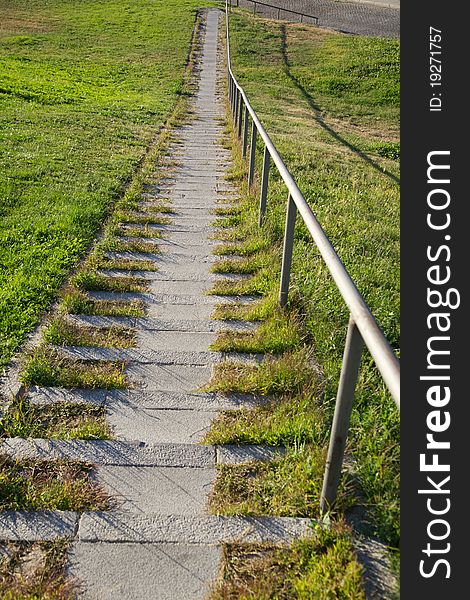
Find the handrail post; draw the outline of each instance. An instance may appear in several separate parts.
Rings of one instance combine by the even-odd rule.
[[[242,131],[242,119],[244,102],[243,101],[243,97],[241,93],[240,95],[240,99],[238,115],[238,129],[237,134],[238,132],[238,137],[241,137]]]
[[[340,478],[349,426],[355,388],[358,376],[364,342],[360,333],[351,315],[350,316],[339,385],[331,433],[320,502],[320,512],[326,514],[335,501]]]
[[[257,128],[255,123],[253,119],[252,126],[252,130],[250,150],[249,168],[248,179],[248,184],[251,189],[252,183],[253,185],[255,166],[256,146]]]
[[[243,142],[242,147],[242,154],[243,158],[245,158],[247,153],[248,131],[248,125],[249,113],[248,108],[245,104],[244,117]]]
[[[238,96],[239,92],[237,86],[235,85],[234,101],[233,104],[232,109],[233,117],[235,120],[236,116],[236,108],[238,100]]]
[[[297,207],[289,192],[288,196],[285,229],[281,274],[280,291],[279,298],[280,306],[284,308],[287,304],[291,269],[293,251],[294,237],[294,233],[297,211]]]
[[[270,164],[270,156],[269,151],[267,146],[265,145],[262,176],[261,189],[260,201],[259,208],[259,226],[261,226],[263,222],[266,209],[266,204],[268,187]]]

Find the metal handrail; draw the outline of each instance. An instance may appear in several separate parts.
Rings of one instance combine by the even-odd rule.
[[[243,157],[247,155],[249,116],[252,121],[252,128],[248,180],[251,187],[254,178],[256,143],[257,134],[265,144],[264,153],[259,214],[259,224],[262,225],[266,208],[270,164],[272,160],[289,191],[287,207],[279,301],[282,307],[287,304],[294,239],[294,230],[297,210],[300,213],[350,312],[350,316],[332,428],[320,506],[322,512],[326,512],[335,500],[341,471],[354,394],[364,343],[367,347],[398,408],[400,407],[400,364],[391,347],[375,320],[370,310],[339,257],[312,210],[305,199],[249,101],[245,92],[233,74],[231,62],[228,0],[225,0],[227,65],[229,99],[238,136],[242,138]]]
[[[297,15],[301,17],[300,22],[302,23],[304,17],[311,19],[318,25],[318,17],[305,13],[286,8],[263,2],[259,0],[243,0],[254,4],[254,14],[256,13],[256,9],[257,5],[276,9],[278,12],[277,18],[280,19],[280,13],[285,12]],[[239,0],[236,0],[236,7],[239,7]],[[232,0],[230,0],[229,4],[232,8]]]

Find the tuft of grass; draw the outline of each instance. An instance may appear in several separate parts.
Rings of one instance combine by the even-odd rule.
[[[42,438],[59,439],[112,439],[112,433],[105,419],[105,408],[94,406],[83,403],[78,404],[65,402],[46,405],[32,405],[25,399],[15,401],[5,412],[0,420],[0,437]]]
[[[114,236],[108,236],[101,244],[101,250],[115,252],[130,252],[156,254],[160,252],[159,245],[155,242],[136,238],[132,239],[127,239]]]
[[[342,524],[328,529],[318,525],[312,528],[312,537],[298,540],[286,548],[268,544],[226,544],[223,548],[222,569],[220,579],[213,587],[209,595],[209,600],[289,600],[293,599],[304,600],[308,598],[319,600],[366,600],[362,576],[362,568],[357,559],[346,527]]]
[[[130,292],[143,292],[147,290],[148,286],[148,282],[142,278],[126,276],[110,277],[91,271],[88,271],[77,274],[73,279],[73,284],[79,289],[86,291]]]
[[[261,251],[269,248],[268,240],[256,239],[250,238],[243,243],[237,244],[220,244],[212,251],[216,255],[231,256],[229,255],[251,256],[257,254]]]
[[[306,340],[306,335],[301,322],[297,315],[277,310],[270,318],[266,320],[254,331],[247,332],[225,331],[220,332],[216,340],[209,348],[214,351],[227,352],[262,353],[279,354],[300,347]]]
[[[131,225],[125,225],[120,227],[119,231],[121,236],[133,238],[157,239],[162,237],[162,232],[155,228],[151,228],[146,225],[142,227],[134,227]]]
[[[296,351],[287,352],[279,357],[266,357],[259,365],[252,365],[226,360],[215,365],[212,379],[203,391],[212,392],[232,392],[251,393],[263,395],[280,394],[294,394],[303,391],[308,387],[313,388],[319,385],[320,376],[317,367],[312,361],[311,355],[307,349],[301,349]]]
[[[211,428],[204,438],[204,443],[213,444],[255,444],[279,446],[291,446],[307,443],[323,445],[328,438],[325,434],[324,423],[325,416],[321,401],[318,395],[310,392],[305,392],[297,395],[281,395],[256,408],[221,412],[212,423]]]
[[[2,558],[0,564],[0,595],[3,600],[71,600],[76,596],[77,588],[76,582],[68,575],[66,570],[70,540],[57,539],[52,541],[40,542],[32,542],[20,541],[0,543],[0,554]]]
[[[167,217],[160,215],[161,211],[155,213],[137,212],[130,212],[118,211],[114,214],[113,218],[116,223],[148,225],[156,224],[157,225],[170,224],[171,220]]]
[[[60,311],[67,314],[88,315],[115,316],[120,316],[141,317],[145,316],[145,306],[143,302],[139,300],[125,301],[96,300],[92,299],[83,291],[71,287],[66,291],[59,307]]]
[[[241,260],[228,259],[224,260],[218,261],[210,268],[213,273],[227,274],[225,273],[252,274],[259,270],[262,265],[259,261]]]
[[[124,372],[124,364],[110,361],[83,361],[62,356],[57,350],[43,345],[38,347],[25,359],[20,378],[22,383],[28,386],[32,385],[74,388],[90,388],[119,389],[127,387],[127,382]]]
[[[155,272],[159,269],[154,262],[150,260],[142,259],[112,258],[104,256],[97,261],[97,268],[100,269],[119,270]]]
[[[316,446],[301,446],[287,451],[286,455],[269,462],[252,462],[240,465],[218,465],[217,470],[217,477],[209,499],[210,510],[215,514],[256,516],[263,515],[298,517],[319,517],[319,507],[326,456],[325,447]],[[335,511],[344,511],[357,502],[348,480],[343,477],[340,486]]]
[[[113,348],[129,348],[136,345],[136,332],[131,329],[117,326],[107,327],[95,327],[78,325],[61,316],[54,318],[43,334],[43,338],[46,343],[61,346],[93,346]]]
[[[0,510],[25,510],[29,511],[48,510],[79,511],[77,512],[104,510],[109,509],[109,499],[105,492],[92,477],[93,467],[86,463],[70,460],[25,460],[17,461],[0,454]]]

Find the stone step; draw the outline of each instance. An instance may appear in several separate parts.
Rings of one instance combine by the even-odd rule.
[[[215,332],[226,331],[249,332],[254,331],[259,326],[258,322],[226,320],[198,320],[194,319],[180,320],[161,320],[149,317],[140,318],[130,317],[114,317],[79,315],[68,315],[67,319],[74,322],[79,325],[99,328],[118,327],[136,327],[142,332],[158,331],[169,332],[181,331],[190,332]]]
[[[243,517],[164,515],[156,514],[134,515],[126,513],[84,513],[80,519],[78,531],[79,540],[85,542],[136,542],[200,544],[243,543],[266,543],[287,544],[301,537],[308,536],[312,529],[312,520],[305,518],[273,517]]]
[[[263,360],[264,355],[236,353],[227,353],[181,350],[162,349],[160,350],[127,348],[129,349],[76,346],[59,346],[55,348],[64,356],[78,360],[93,361],[109,361],[126,363],[125,372],[129,373],[132,369],[146,365],[150,370],[153,364],[156,370],[163,367],[182,366],[182,373],[187,368],[203,366],[207,369],[209,365],[218,363],[228,360],[245,364],[258,364]],[[184,335],[185,332],[169,332],[171,333]],[[194,335],[207,335],[205,334],[190,334]]]
[[[222,550],[218,546],[187,544],[110,543],[102,542],[94,543],[74,542],[70,556],[70,575],[81,580],[80,597],[86,600],[134,600],[203,600],[206,596],[210,582],[217,577]],[[123,565],[132,565],[132,577]]]
[[[140,406],[147,410],[204,410],[208,411],[235,410],[242,408],[253,408],[267,403],[273,399],[269,397],[234,393],[229,394],[203,393],[150,392],[130,389],[118,390],[90,389],[69,389],[53,387],[42,387],[34,386],[28,389],[27,396],[30,403],[38,405],[45,405],[59,402],[80,403],[88,403],[100,406],[114,406],[117,410],[121,410],[122,405]]]
[[[148,467],[211,468],[219,464],[241,464],[255,460],[269,461],[285,452],[284,448],[252,445],[231,445],[219,446],[196,444],[153,444],[141,442],[109,440],[55,440],[35,438],[26,439],[20,438],[4,438],[1,443],[2,454],[16,460],[32,459],[37,460],[78,460],[97,465],[114,466]]]
[[[139,441],[150,444],[188,444],[201,442],[210,429],[210,424],[216,417],[218,413],[205,410],[179,410],[149,409],[144,407],[139,403],[133,404],[129,403],[116,405],[110,402],[107,406],[107,420],[117,440],[132,441]]]
[[[210,273],[206,265],[199,270],[195,269],[194,266],[187,265],[182,262],[180,265],[174,263],[166,268],[161,268],[157,271],[145,271],[118,269],[102,269],[98,270],[99,274],[110,278],[129,277],[135,277],[153,282],[160,281],[165,281],[176,282],[180,281],[189,282],[206,282],[213,283],[223,281],[239,281],[250,278],[252,275],[238,274],[218,274]],[[158,261],[155,261],[155,265],[158,266]]]
[[[103,487],[112,499],[113,507],[119,511],[138,515],[151,513],[166,515],[174,514],[181,515],[203,515],[207,513],[207,498],[216,477],[216,468],[145,467],[119,466],[98,466],[96,474],[97,480]]]
[[[312,531],[313,520],[306,518],[276,517],[263,516],[259,517],[193,516],[173,514],[147,514],[143,515],[114,511],[85,513],[81,514],[63,511],[28,512],[24,511],[4,511],[0,520],[0,538],[5,541],[14,541],[18,540],[33,541],[50,540],[60,537],[69,539],[77,537],[79,542],[151,543],[217,545],[224,543],[265,543],[288,544],[301,537],[308,537]]]

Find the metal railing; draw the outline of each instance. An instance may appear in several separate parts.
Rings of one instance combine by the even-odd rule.
[[[350,313],[346,340],[325,471],[320,504],[321,513],[327,512],[335,500],[340,478],[354,395],[364,343],[368,349],[382,377],[398,408],[400,407],[400,369],[399,362],[387,340],[377,324],[371,312],[294,180],[233,73],[231,65],[229,21],[229,0],[225,0],[228,91],[236,132],[241,139],[243,156],[247,155],[248,148],[249,118],[252,124],[249,160],[248,181],[251,188],[254,180],[257,135],[264,142],[264,151],[259,208],[259,225],[262,225],[266,209],[270,164],[274,163],[288,190],[288,194],[279,296],[280,305],[285,308],[288,298],[296,217],[299,212],[321,255]]]
[[[253,4],[253,14],[256,14],[257,6],[267,7],[268,8],[275,9],[277,12],[277,19],[279,20],[281,16],[281,13],[287,13],[295,15],[300,16],[300,21],[302,24],[305,17],[312,20],[314,24],[318,24],[318,17],[308,14],[294,10],[282,7],[268,3],[257,0],[243,0],[244,2],[248,2]],[[229,0],[229,5],[230,7],[234,6],[239,7],[240,5],[240,0]]]

